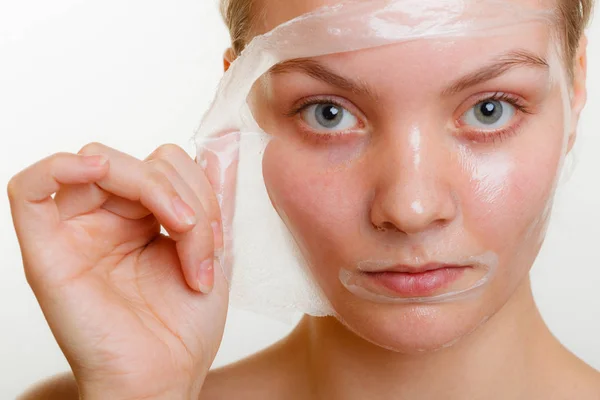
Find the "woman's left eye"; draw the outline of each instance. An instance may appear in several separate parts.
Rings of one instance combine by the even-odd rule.
[[[351,129],[357,126],[358,120],[352,113],[343,107],[332,103],[323,103],[321,104],[313,104],[306,107],[301,113],[301,117],[307,125],[316,131],[335,132],[347,130]]]
[[[482,130],[497,130],[502,128],[512,120],[516,112],[516,107],[506,101],[489,99],[480,102],[466,112],[461,118],[461,122],[469,126]]]

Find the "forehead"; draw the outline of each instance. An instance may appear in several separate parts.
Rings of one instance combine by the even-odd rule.
[[[302,87],[307,91],[317,88],[312,80],[304,77],[309,76],[322,82],[327,82],[347,91],[384,101],[396,102],[408,98],[411,105],[419,105],[417,99],[429,99],[433,96],[448,97],[498,78],[502,83],[496,82],[495,86],[502,86],[503,90],[518,91],[526,87],[539,89],[548,86],[552,68],[557,63],[548,41],[548,30],[540,29],[536,23],[521,27],[518,31],[491,36],[452,38],[440,38],[410,41],[386,46],[333,54],[281,63],[264,76],[268,88],[293,92],[294,88]],[[330,72],[348,79],[355,84],[340,83],[340,79],[332,76]]]
[[[255,0],[254,14],[254,28],[253,36],[262,34],[271,30],[281,24],[302,15],[316,10],[321,7],[332,6],[344,2],[340,0]],[[504,2],[518,4],[540,9],[548,9],[555,6],[557,0],[503,0]],[[443,6],[445,0],[423,0],[424,3]],[[478,0],[464,0],[463,4],[467,5]],[[358,0],[368,2],[369,0]],[[453,2],[454,6],[457,2]],[[493,12],[492,8],[489,12]]]
[[[370,75],[375,79],[387,80],[394,75],[398,78],[424,75],[424,82],[435,81],[434,77],[449,78],[468,73],[486,63],[497,64],[504,62],[520,65],[522,60],[524,65],[542,64],[555,62],[550,44],[551,34],[546,25],[536,22],[520,25],[518,29],[502,29],[493,34],[474,35],[472,36],[431,38],[407,41],[380,47],[375,47],[349,52],[336,53],[314,58],[320,62],[342,70],[353,71],[362,69],[370,71]]]

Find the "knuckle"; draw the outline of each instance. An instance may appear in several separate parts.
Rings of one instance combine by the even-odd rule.
[[[187,153],[180,147],[174,144],[164,144],[159,147],[152,153],[152,157],[163,159],[168,159],[172,157],[176,157],[187,156]]]
[[[20,173],[11,178],[8,183],[6,188],[9,199],[13,199],[17,197],[19,192],[19,182],[21,177]]]
[[[47,171],[54,171],[59,161],[71,156],[72,154],[65,152],[59,152],[45,158],[33,164],[14,175],[9,181],[6,188],[8,197],[13,200],[18,197],[22,188],[27,186],[29,181]]]
[[[73,156],[73,155],[65,152],[61,152],[59,153],[55,153],[53,154],[49,157],[44,160],[41,161],[43,164],[45,160],[46,165],[43,167],[47,170],[54,170],[61,161]]]
[[[163,175],[167,177],[173,176],[176,172],[175,168],[167,161],[158,157],[157,159],[153,159],[146,161],[146,163],[149,173],[155,175]]]
[[[35,273],[26,265],[24,265],[24,273],[26,281],[31,288],[35,291],[36,285],[35,284],[37,279]]]
[[[167,162],[163,160],[158,159],[146,162],[147,166],[145,175],[148,187],[160,187],[164,189],[169,189],[169,190],[173,187],[169,178],[169,176],[174,170],[172,166]]]
[[[106,146],[100,143],[96,142],[92,142],[83,146],[78,153],[80,155],[95,155],[101,153],[103,153],[106,148]]]
[[[72,155],[68,153],[64,152],[58,152],[60,153],[56,153],[49,157],[45,160],[45,169],[49,171],[55,171],[58,166],[61,162],[63,160],[70,156],[72,157]]]

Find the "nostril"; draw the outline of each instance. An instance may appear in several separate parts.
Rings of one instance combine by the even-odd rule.
[[[384,223],[380,225],[372,224],[375,229],[379,232],[385,232],[392,231],[399,232],[400,230],[397,226],[390,222],[384,222]]]

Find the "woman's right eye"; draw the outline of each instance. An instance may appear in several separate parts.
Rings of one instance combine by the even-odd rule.
[[[343,131],[351,130],[358,127],[359,123],[358,119],[349,111],[344,107],[331,103],[318,103],[309,105],[302,110],[301,117],[307,125],[317,133],[328,134]]]

